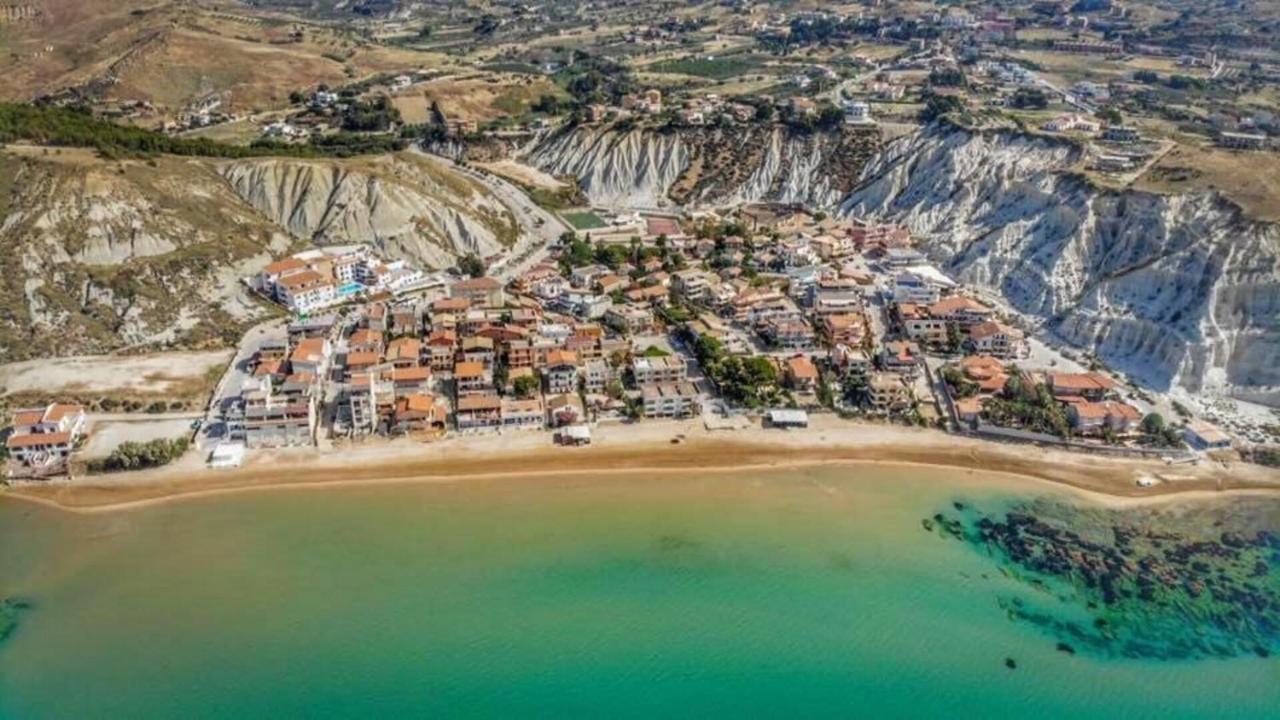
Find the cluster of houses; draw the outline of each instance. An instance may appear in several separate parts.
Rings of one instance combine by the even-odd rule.
[[[389,293],[393,295],[423,288],[433,280],[403,260],[387,261],[375,256],[367,245],[345,245],[304,251],[272,263],[247,281],[253,288],[296,314],[307,314],[370,295]]]

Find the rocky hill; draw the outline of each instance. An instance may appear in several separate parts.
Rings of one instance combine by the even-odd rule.
[[[239,196],[293,236],[320,244],[370,243],[385,255],[410,259],[419,265],[436,269],[450,266],[460,254],[492,255],[513,244],[520,230],[508,208],[479,183],[454,171],[437,159],[411,153],[343,162],[272,159],[227,163],[220,172]]]
[[[0,262],[0,361],[109,351],[131,346],[212,346],[235,340],[245,326],[266,317],[271,310],[247,294],[239,281],[275,256],[313,241],[327,243],[370,242],[392,256],[411,258],[426,267],[446,267],[462,252],[491,253],[514,240],[517,231],[508,210],[481,186],[436,161],[406,154],[374,159],[310,161],[276,160],[224,161],[162,157],[146,161],[107,161],[80,150],[47,150],[13,147],[0,154]]]
[[[877,217],[907,224],[941,266],[963,281],[993,288],[1020,311],[1043,320],[1048,330],[1071,343],[1096,352],[1106,362],[1158,388],[1213,389],[1258,399],[1280,401],[1280,226],[1248,219],[1235,205],[1213,193],[1163,194],[1102,189],[1074,170],[1080,151],[1074,144],[1007,131],[972,131],[942,125],[893,141],[862,173],[858,188],[840,205],[844,214]]]
[[[752,201],[796,202],[821,207],[832,206],[852,189],[862,165],[878,149],[880,136],[877,130],[846,127],[831,131],[802,131],[779,125],[754,125],[722,128],[638,129],[621,130],[595,126],[571,126],[552,133],[525,148],[522,160],[556,176],[574,176],[593,204],[639,207],[718,205]]]

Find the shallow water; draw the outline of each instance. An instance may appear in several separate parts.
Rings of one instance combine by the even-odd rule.
[[[511,480],[432,485],[265,492],[181,502],[121,513],[75,516],[0,499],[0,595],[32,601],[0,649],[0,717],[339,717],[379,715],[693,717],[726,714],[759,716],[1032,717],[1277,717],[1280,713],[1280,661],[1255,658],[1175,662],[1123,660],[1063,654],[1039,628],[1010,620],[999,599],[1026,590],[980,553],[921,529],[921,519],[959,499],[992,507],[1032,495],[1060,493],[1043,485],[978,477],[966,472],[875,467],[752,474]]]

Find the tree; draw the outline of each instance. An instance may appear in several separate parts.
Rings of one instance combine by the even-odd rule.
[[[418,30],[417,35],[418,39],[427,39],[431,37],[434,31],[432,25],[424,25]]]
[[[513,380],[513,391],[517,398],[526,399],[532,397],[539,387],[539,381],[535,376],[529,375],[524,375]]]
[[[951,113],[960,111],[964,109],[964,103],[960,98],[952,95],[943,95],[930,93],[926,101],[925,106],[920,113],[920,119],[924,122],[931,122]]]
[[[1114,107],[1106,107],[1096,111],[1095,116],[1111,125],[1119,125],[1123,124],[1123,118],[1119,110]]]
[[[459,270],[464,274],[470,277],[475,278],[483,277],[486,273],[486,267],[482,259],[474,253],[470,253],[459,259],[458,264]]]
[[[1153,412],[1148,414],[1142,419],[1141,424],[1143,432],[1149,435],[1156,435],[1162,433],[1166,426],[1164,418],[1158,413]]]

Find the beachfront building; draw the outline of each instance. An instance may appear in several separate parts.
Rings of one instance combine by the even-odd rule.
[[[478,432],[496,430],[502,427],[502,399],[494,393],[483,393],[460,397],[457,402],[455,410],[455,423],[459,432]]]
[[[286,394],[284,384],[278,384],[270,376],[250,379],[242,387],[240,396],[224,411],[228,440],[242,442],[250,449],[309,445],[313,443],[317,419],[317,399],[312,391],[313,384],[301,381]]]
[[[541,398],[520,399],[507,396],[502,398],[500,409],[501,428],[507,430],[542,429],[545,425],[546,411]]]
[[[914,402],[910,389],[901,376],[895,373],[881,372],[871,372],[868,377],[867,383],[870,405],[874,410],[887,413],[903,411],[910,408]]]
[[[554,350],[547,354],[546,364],[542,371],[547,394],[564,394],[577,392],[579,372],[576,352],[561,350]]]
[[[1131,432],[1141,420],[1142,415],[1139,410],[1125,403],[1116,401],[1093,402],[1085,401],[1069,403],[1067,407],[1068,416],[1074,429],[1082,435],[1097,434],[1107,430],[1119,435]]]
[[[1048,383],[1055,397],[1062,399],[1077,397],[1096,402],[1105,399],[1114,391],[1115,383],[1109,377],[1097,372],[1085,372],[1083,373],[1053,373],[1048,376]]]
[[[641,390],[644,416],[648,418],[685,418],[696,414],[699,410],[697,389],[691,382],[646,385]]]
[[[14,475],[56,472],[63,468],[74,450],[86,426],[86,415],[83,406],[66,403],[54,403],[43,407],[19,409],[12,415],[12,431],[6,441],[9,456],[10,474]]]
[[[1232,445],[1231,437],[1209,422],[1201,420],[1192,420],[1187,423],[1183,434],[1186,441],[1191,447],[1200,450],[1215,450],[1230,449]]]

